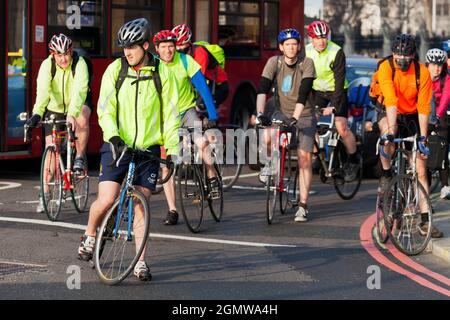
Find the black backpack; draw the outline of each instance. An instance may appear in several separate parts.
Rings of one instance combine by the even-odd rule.
[[[159,74],[159,70],[160,60],[153,54],[149,53],[150,62],[149,66],[154,67],[151,78],[154,82],[155,87],[157,91],[158,97],[160,104],[160,124],[161,134],[163,131],[163,109],[162,88],[162,84],[161,79]],[[118,103],[118,95],[121,88],[126,78],[130,78],[137,79],[134,77],[128,75],[128,69],[129,65],[125,56],[121,56],[121,67],[116,83],[115,87],[116,91],[116,100]],[[116,116],[117,122],[117,126],[119,129],[119,106],[117,106]]]
[[[89,79],[89,81],[88,86],[90,91],[91,89],[91,85],[94,73],[93,70],[93,65],[91,60],[87,53],[84,50],[80,49],[74,49],[72,58],[73,60],[71,68],[71,70],[74,78],[76,71],[76,67],[80,57],[83,57],[88,69]],[[51,63],[52,63],[51,68],[51,79],[53,80],[55,76],[56,72],[56,63],[54,58],[52,56]]]

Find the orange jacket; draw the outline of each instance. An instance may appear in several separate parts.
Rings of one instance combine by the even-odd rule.
[[[397,112],[400,114],[410,114],[418,112],[420,114],[429,115],[430,111],[430,104],[432,97],[432,83],[430,75],[427,68],[424,65],[420,64],[420,81],[419,92],[417,92],[416,79],[414,63],[412,63],[408,71],[404,72],[400,70],[394,60],[395,76],[392,81],[392,70],[388,60],[386,60],[379,67],[378,78],[382,95],[379,97],[379,101],[384,98],[383,104],[386,106],[397,106]]]

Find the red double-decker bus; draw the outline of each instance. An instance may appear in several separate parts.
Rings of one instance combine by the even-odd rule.
[[[226,56],[226,70],[229,76],[230,93],[228,99],[219,109],[222,122],[240,124],[245,128],[249,115],[254,111],[257,82],[267,59],[277,53],[277,34],[281,28],[294,27],[303,31],[304,17],[304,1],[294,0],[238,0],[232,1],[210,0],[110,0],[85,1],[45,0],[8,0],[0,2],[0,37],[0,54],[4,56],[0,61],[0,159],[11,159],[41,156],[43,146],[42,130],[34,129],[32,143],[25,144],[23,140],[23,124],[17,116],[23,112],[31,113],[35,98],[37,74],[41,63],[48,55],[47,43],[53,34],[62,32],[74,38],[75,45],[88,53],[94,66],[93,91],[93,102],[97,101],[102,74],[110,62],[122,53],[116,45],[116,35],[119,28],[124,22],[139,17],[145,17],[151,22],[153,32],[185,22],[191,26],[196,40],[203,40],[219,44],[224,48]],[[97,122],[97,116],[95,111],[91,117],[91,134],[88,147],[88,153],[97,153],[102,142],[102,134]]]

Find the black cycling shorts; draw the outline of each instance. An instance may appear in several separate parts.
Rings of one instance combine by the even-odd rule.
[[[128,171],[131,157],[128,153],[122,159],[118,167],[114,165],[110,166],[113,161],[112,154],[109,143],[104,143],[100,150],[101,158],[99,177],[99,182],[110,181],[122,184],[123,181]],[[160,165],[158,161],[143,160],[137,159],[135,176],[134,185],[140,186],[148,189],[154,191],[156,187]],[[153,146],[148,149],[156,156],[160,158],[160,146]]]
[[[321,109],[326,108],[330,102],[332,97],[333,93],[329,92],[322,92],[312,90],[312,95],[313,107],[317,106]],[[349,104],[347,94],[347,90],[344,90],[344,92],[342,95],[342,100],[340,103],[340,108],[339,112],[336,112],[335,116],[340,117],[348,118]]]

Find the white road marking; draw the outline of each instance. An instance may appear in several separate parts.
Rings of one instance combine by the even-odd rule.
[[[48,265],[43,265],[33,264],[23,263],[7,261],[0,260],[0,264],[5,264],[14,265],[30,267],[46,268],[47,266]]]
[[[17,204],[38,204],[39,202],[39,200],[35,200],[31,201],[16,201]]]
[[[2,181],[1,183],[0,181],[0,190],[3,190],[17,188],[21,186],[23,184],[18,183]],[[1,185],[5,185],[6,186],[1,186]]]
[[[289,248],[298,247],[295,245],[291,245],[275,244],[263,243],[240,241],[223,240],[221,239],[205,238],[185,236],[179,236],[163,234],[155,233],[150,233],[150,237],[156,238],[160,238],[192,241],[225,244],[242,246],[259,247],[291,247]],[[85,225],[60,222],[52,222],[44,220],[27,219],[7,217],[0,217],[0,221],[34,224],[73,229],[85,231],[86,227]]]

